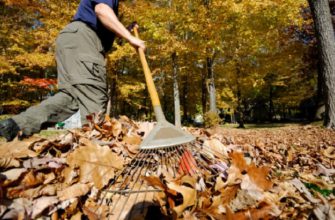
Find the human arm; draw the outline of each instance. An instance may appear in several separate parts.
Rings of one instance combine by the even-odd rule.
[[[133,36],[119,20],[112,9],[107,5],[103,3],[100,3],[96,5],[94,9],[96,14],[98,18],[105,27],[111,31],[113,31],[116,35],[125,39],[134,47],[136,48],[140,48],[145,49],[145,42],[140,39]]]

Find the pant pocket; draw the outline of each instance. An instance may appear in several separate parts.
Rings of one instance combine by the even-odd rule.
[[[87,55],[79,55],[79,59],[82,67],[82,71],[81,75],[86,78],[90,81],[94,81],[106,83],[106,69],[104,60],[91,56]]]

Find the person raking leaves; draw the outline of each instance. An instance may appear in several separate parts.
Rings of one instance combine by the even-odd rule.
[[[0,121],[0,135],[4,137],[7,141],[11,141],[20,133],[20,137],[28,136],[38,132],[42,129],[43,125],[63,121],[68,118],[79,110],[82,124],[87,124],[86,116],[93,113],[101,112],[105,113],[108,99],[107,92],[105,55],[110,49],[114,40],[115,35],[126,39],[133,47],[145,49],[145,42],[133,36],[121,22],[117,19],[119,0],[81,0],[77,11],[72,20],[59,34],[56,40],[56,57],[58,77],[58,86],[59,92],[53,96],[45,100],[38,105],[30,107],[26,111],[5,120]]]

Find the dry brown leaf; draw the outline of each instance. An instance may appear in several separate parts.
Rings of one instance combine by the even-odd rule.
[[[240,171],[242,173],[248,174],[253,182],[259,187],[264,190],[268,190],[272,188],[273,184],[270,180],[266,179],[270,171],[270,168],[264,166],[262,167],[256,167],[256,165],[252,163],[249,166],[246,162],[243,154],[238,152],[231,152],[230,155],[232,159],[232,166],[233,166],[237,167]],[[229,173],[232,173],[231,169]]]
[[[272,218],[276,216],[279,214],[272,211],[277,208],[265,203],[261,203],[259,207],[255,208],[252,208],[245,211],[241,211],[233,213],[231,209],[228,207],[226,207],[227,213],[227,220],[247,220],[251,219],[255,220],[259,220],[264,219],[262,220],[274,219]]]
[[[223,181],[221,176],[218,176],[216,179],[214,190],[217,191],[218,191],[225,187],[225,182]]]
[[[239,186],[237,185],[233,185],[235,186],[229,186],[221,190],[222,204],[225,205],[229,204],[236,196],[239,189]]]
[[[228,178],[226,182],[225,181],[225,186],[230,186],[235,185],[241,183],[243,176],[241,173],[240,168],[239,170],[236,166],[232,165],[231,168],[230,166],[227,172],[228,174]]]
[[[170,189],[164,184],[161,181],[158,177],[152,176],[145,176],[141,177],[149,184],[147,185],[150,185],[154,187],[162,190],[163,191],[167,192],[167,193],[172,195],[175,196],[177,195],[177,191]]]
[[[315,175],[303,173],[301,175],[300,173],[300,178],[302,179],[306,182],[314,184],[318,186],[322,189],[332,190],[335,189],[335,184],[330,184],[323,180],[314,176]]]
[[[31,214],[33,209],[33,205],[31,200],[24,198],[17,198],[19,199],[14,199],[8,207],[9,211],[7,212],[2,216],[0,217],[3,219],[31,219]]]
[[[241,210],[247,209],[252,206],[256,205],[258,201],[251,195],[250,194],[248,190],[239,190],[236,197],[230,202],[229,207],[235,212]]]
[[[272,188],[273,184],[270,180],[267,179],[267,177],[270,171],[270,168],[266,167],[257,167],[253,164],[252,164],[247,168],[247,172],[251,179],[257,186],[266,191]]]
[[[32,158],[23,162],[23,166],[26,168],[48,168],[46,167],[53,168],[58,168],[62,167],[62,165],[66,163],[66,159],[64,158],[51,158],[53,157],[47,158],[49,157],[46,157],[42,158]]]
[[[7,192],[7,196],[10,198],[22,197],[25,198],[35,198],[41,196],[52,196],[56,194],[56,189],[54,185],[41,185],[34,188],[26,189],[19,185],[19,186],[12,188],[8,188]]]
[[[89,200],[84,204],[83,209],[83,213],[87,216],[89,220],[97,220],[106,219],[107,214],[108,210],[108,207],[105,205],[97,204],[94,202]]]
[[[138,131],[137,129],[137,133],[145,138],[150,132],[153,128],[155,124],[150,122],[140,122],[138,126],[139,126]]]
[[[123,137],[123,142],[129,145],[140,145],[140,144],[142,140],[140,136],[132,134],[133,135],[127,135]]]
[[[313,196],[303,183],[297,178],[294,179],[289,182],[294,185],[298,190],[301,193],[311,202],[314,203],[318,203],[321,201],[317,199],[313,197]]]
[[[82,138],[80,141],[86,146],[81,146],[73,152],[69,154],[67,158],[67,162],[71,168],[79,167],[80,173],[80,183],[88,183],[92,182],[99,190],[103,187],[114,177],[115,171],[119,170],[123,168],[123,163],[120,157],[111,151],[108,146],[98,146],[87,139]]]
[[[53,142],[49,140],[44,139],[40,139],[42,140],[37,141],[32,145],[31,149],[39,154],[47,149],[53,145]]]
[[[0,175],[5,177],[7,181],[14,181],[18,179],[21,175],[27,171],[27,169],[25,168],[13,168],[15,169],[11,169],[7,171],[0,173]]]
[[[7,207],[4,205],[0,205],[0,216],[4,216],[2,215],[7,211]],[[2,199],[1,196],[0,199]]]
[[[167,188],[165,184],[163,184],[159,178],[155,176],[142,176],[143,179],[150,185],[154,187],[162,190],[166,190]]]
[[[20,165],[20,161],[17,160],[12,158],[0,158],[0,168],[4,168],[5,169],[15,167],[19,167]]]
[[[21,185],[25,187],[33,187],[41,184],[48,178],[48,174],[45,174],[40,172],[36,172],[32,170],[33,171],[28,172],[24,177],[21,182]],[[53,175],[54,178],[54,174],[50,174]]]
[[[59,202],[58,198],[55,196],[51,196],[47,197],[42,197],[38,199],[34,200],[33,205],[33,210],[31,216],[34,219],[39,215],[47,208],[54,205]]]
[[[197,198],[197,193],[195,189],[196,188],[191,188],[186,186],[180,185],[175,184],[177,183],[171,182],[169,183],[167,183],[167,185],[170,189],[174,190],[182,195],[183,199],[183,200],[182,204],[175,206],[173,209],[178,217],[180,216],[185,209],[196,204]]]
[[[323,155],[329,158],[334,159],[335,159],[335,147],[328,147],[325,151],[324,149]]]
[[[115,119],[111,119],[111,130],[114,137],[118,137],[122,132],[122,125],[119,121]]]
[[[335,169],[329,169],[324,166],[321,164],[317,164],[318,170],[314,173],[317,175],[326,175],[324,176],[329,177],[335,175]]]
[[[82,218],[83,213],[79,211],[77,213],[71,216],[70,220],[81,220]]]
[[[35,198],[41,195],[39,193],[42,187],[43,186],[40,186],[33,188],[25,190],[21,186],[13,188],[8,188],[7,193],[7,197],[10,198],[16,198],[20,197],[27,198]]]
[[[181,219],[186,220],[198,220],[198,217],[197,219],[196,214],[189,211],[185,211],[183,214],[183,218]]]
[[[244,157],[243,153],[238,152],[234,151],[230,153],[229,156],[232,160],[232,165],[236,167],[242,172],[246,172],[248,167],[248,166],[244,158]]]
[[[73,185],[72,184],[79,181],[79,178],[80,172],[78,168],[79,167],[67,167],[62,171],[62,175],[64,178],[64,182],[69,185]]]
[[[33,144],[41,139],[41,138],[34,137],[30,137],[30,138],[20,141],[16,139],[13,141],[1,144],[0,150],[0,154],[2,158],[17,158],[34,157],[38,154],[33,151],[29,149]]]
[[[203,144],[204,147],[208,147],[214,155],[218,158],[222,159],[226,159],[228,155],[226,146],[223,145],[219,140],[214,138],[215,139],[210,139],[205,141]]]
[[[58,191],[57,194],[58,198],[62,201],[78,197],[85,195],[89,192],[90,188],[88,184],[78,183],[64,189],[62,191]]]

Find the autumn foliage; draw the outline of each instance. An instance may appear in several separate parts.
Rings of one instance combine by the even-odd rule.
[[[279,117],[285,120],[295,117],[303,100],[303,113],[311,103],[315,109],[314,99],[317,94],[317,64],[313,59],[316,50],[311,17],[306,2],[302,0],[289,0],[282,2],[274,0],[262,1],[252,1],[218,0],[208,1],[156,0],[154,1],[123,1],[120,5],[120,19],[126,25],[134,21],[139,22],[141,35],[147,44],[147,55],[162,102],[162,106],[170,121],[173,116],[173,66],[177,64],[177,71],[183,121],[189,121],[196,113],[205,114],[213,101],[209,95],[215,93],[212,97],[218,109],[226,110],[239,108],[243,113],[247,121],[270,121]],[[10,90],[22,89],[20,82],[26,76],[32,78],[56,78],[56,73],[54,58],[54,42],[58,32],[72,19],[79,1],[58,2],[53,0],[43,1],[1,1],[2,18],[7,22],[2,22],[0,35],[3,51],[0,56],[0,71],[2,83],[11,83]],[[109,90],[112,103],[111,115],[125,114],[140,119],[152,119],[153,115],[137,53],[126,43],[118,39],[114,46],[114,51],[108,57]],[[11,96],[7,95],[1,102],[9,101]],[[1,87],[0,90],[4,90],[8,87]],[[26,99],[24,96],[16,99]],[[306,116],[300,113],[300,117]]]
[[[0,154],[0,170],[1,174],[0,187],[0,218],[26,218],[33,219],[48,217],[64,219],[76,217],[94,219],[102,219],[106,217],[125,219],[127,216],[138,219],[157,217],[161,219],[258,219],[297,219],[301,218],[332,219],[334,215],[334,145],[334,131],[328,130],[315,126],[290,126],[281,128],[250,130],[226,129],[219,128],[213,129],[190,128],[189,131],[196,137],[196,141],[190,144],[190,153],[198,163],[197,174],[185,175],[182,171],[174,174],[167,169],[157,169],[160,175],[148,170],[145,175],[139,177],[127,175],[126,169],[149,169],[144,161],[153,159],[149,153],[142,159],[142,163],[132,161],[139,153],[139,144],[152,128],[154,123],[137,123],[123,116],[118,120],[107,117],[103,122],[93,119],[90,124],[79,130],[73,130],[47,139],[36,136],[22,141],[16,140],[10,143],[1,143]],[[137,186],[149,190],[147,195],[142,192],[130,194]],[[151,212],[156,207],[159,213]],[[163,159],[154,160],[162,164]],[[123,180],[128,183],[119,185]],[[208,163],[202,164],[204,158]],[[177,162],[171,166],[178,166]],[[136,168],[137,163],[142,164]]]

